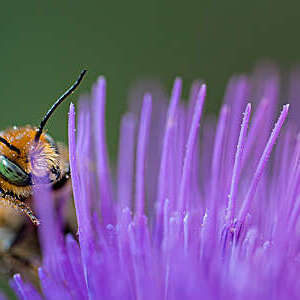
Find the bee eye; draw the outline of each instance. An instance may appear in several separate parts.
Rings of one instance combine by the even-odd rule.
[[[31,180],[30,175],[26,173],[23,169],[14,163],[4,156],[0,155],[0,176],[1,176],[6,180],[11,183],[18,186],[26,186],[31,184]]]

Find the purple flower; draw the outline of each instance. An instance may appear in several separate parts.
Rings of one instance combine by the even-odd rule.
[[[121,124],[118,163],[115,175],[109,165],[105,138],[105,119],[106,83],[103,77],[99,78],[89,99],[81,102],[76,127],[74,105],[70,105],[69,122],[69,149],[74,198],[78,225],[78,242],[70,235],[62,236],[60,221],[56,216],[50,192],[40,191],[37,201],[37,210],[41,218],[40,237],[43,253],[43,264],[39,271],[42,293],[46,299],[136,299],[140,300],[167,299],[300,299],[300,222],[300,140],[297,134],[297,123],[292,120],[283,127],[289,108],[288,104],[278,110],[279,78],[276,72],[263,69],[252,77],[242,76],[233,78],[228,85],[224,102],[217,122],[212,118],[204,118],[202,113],[206,94],[206,85],[196,82],[192,87],[188,103],[181,101],[182,80],[176,78],[168,108],[163,100],[145,93],[139,116],[133,112],[125,114]],[[15,275],[12,284],[20,299],[43,299],[30,283],[25,283],[19,275]],[[297,84],[293,80],[290,89],[292,102]],[[134,102],[134,111],[139,102]]]

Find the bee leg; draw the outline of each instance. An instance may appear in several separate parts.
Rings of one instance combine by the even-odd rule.
[[[5,195],[5,197],[4,198],[2,194],[2,198],[0,198],[1,201],[2,199],[2,203],[12,207],[17,211],[24,214],[28,216],[31,221],[34,225],[38,226],[40,223],[39,219],[35,216],[33,212],[29,206],[23,202],[15,198]]]

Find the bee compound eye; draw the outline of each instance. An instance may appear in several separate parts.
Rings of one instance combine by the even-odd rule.
[[[26,186],[31,184],[31,179],[30,175],[25,172],[22,168],[10,160],[6,157],[2,155],[0,157],[0,176],[9,182],[15,185],[20,186]]]

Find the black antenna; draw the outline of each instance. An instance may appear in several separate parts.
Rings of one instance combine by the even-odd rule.
[[[20,152],[21,153],[19,149],[8,142],[5,138],[1,137],[0,138],[0,142],[4,144],[11,150],[19,154],[20,156]]]
[[[56,101],[48,111],[42,120],[37,130],[37,132],[35,136],[35,142],[37,143],[39,140],[42,133],[44,127],[46,123],[52,114],[61,103],[70,95],[74,92],[74,91],[79,85],[87,71],[88,70],[83,70],[80,75],[79,77],[73,85]]]

